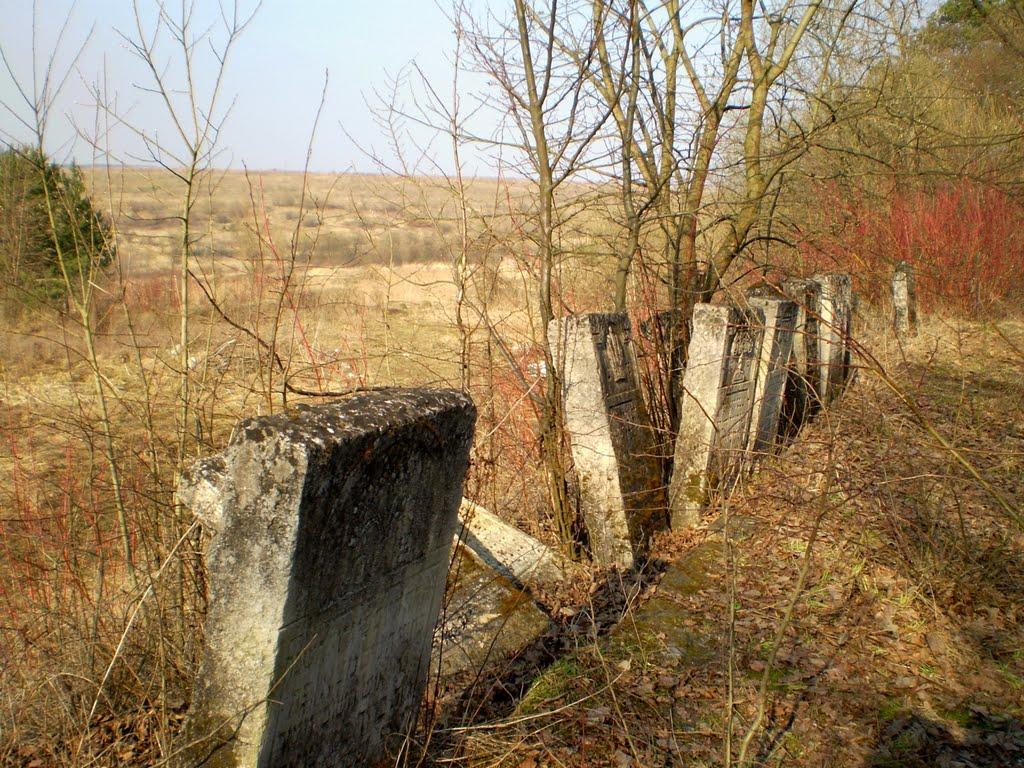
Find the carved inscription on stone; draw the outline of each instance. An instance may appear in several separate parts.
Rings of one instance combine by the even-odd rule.
[[[630,338],[628,327],[621,322],[610,322],[592,325],[595,346],[598,353],[597,357],[601,372],[603,391],[606,406],[610,409],[618,409],[627,419],[635,409],[634,401],[639,396],[631,352],[628,346]]]
[[[665,525],[666,507],[661,465],[654,434],[640,391],[629,318],[624,314],[591,314],[555,319],[549,328],[549,338],[557,351],[565,403],[565,416],[581,498],[581,509],[588,529],[592,554],[596,562],[631,567],[636,557],[644,555],[651,534]]]
[[[670,504],[673,528],[684,528],[698,523],[703,508],[717,491],[727,488],[744,464],[755,384],[756,362],[760,354],[764,323],[763,312],[756,309],[746,312],[734,307],[698,303],[694,310],[693,330],[683,384],[684,396],[675,450],[670,492]]]
[[[727,482],[738,470],[744,459],[751,412],[757,359],[760,351],[761,330],[748,324],[754,318],[744,317],[744,324],[730,328],[729,346],[725,360],[725,374],[717,424],[717,429],[712,468],[722,482]]]

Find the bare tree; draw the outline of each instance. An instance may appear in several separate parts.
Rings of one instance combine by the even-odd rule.
[[[556,283],[564,252],[560,241],[572,216],[563,209],[562,187],[586,173],[595,141],[609,117],[610,109],[594,98],[587,85],[596,42],[574,24],[575,6],[554,1],[536,5],[523,0],[515,0],[509,20],[490,19],[490,27],[462,14],[476,63],[493,80],[497,96],[493,106],[507,116],[507,133],[497,142],[503,152],[515,154],[520,170],[536,185],[533,206],[528,213],[529,227],[525,231],[537,259],[536,294],[538,313],[535,336],[543,352],[546,376],[540,411],[539,435],[548,494],[558,535],[568,555],[578,556],[575,510],[567,487],[568,470],[562,423],[561,385],[555,349],[548,339],[547,327],[562,309]],[[572,39],[573,58],[562,55],[562,45],[566,38]]]
[[[188,457],[192,399],[190,373],[191,339],[189,310],[192,256],[197,235],[193,230],[194,210],[201,194],[200,185],[217,151],[219,134],[230,112],[230,104],[224,104],[223,85],[229,59],[238,40],[259,10],[259,3],[245,11],[238,0],[219,3],[219,26],[196,28],[196,7],[194,3],[183,3],[175,10],[163,0],[155,0],[149,7],[133,0],[135,30],[121,34],[124,41],[149,73],[152,82],[142,89],[151,94],[163,105],[165,116],[173,127],[173,141],[162,139],[146,127],[130,126],[148,153],[144,159],[166,169],[182,185],[178,275],[179,296],[181,304],[178,355],[180,386],[176,470],[181,471]],[[203,65],[214,65],[201,75],[196,61],[200,45],[209,45],[212,56]],[[175,53],[175,59],[165,60],[160,51],[166,43]],[[116,111],[113,101],[104,94],[98,94],[109,110]]]

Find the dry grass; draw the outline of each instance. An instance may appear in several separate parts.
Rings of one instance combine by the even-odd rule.
[[[201,561],[202,538],[173,502],[181,389],[177,327],[182,310],[176,275],[175,189],[166,174],[130,169],[110,175],[92,174],[93,189],[107,202],[119,235],[119,269],[103,275],[89,320],[109,413],[98,408],[92,366],[76,318],[56,309],[34,308],[0,330],[0,477],[0,549],[4,562],[0,582],[0,763],[50,765],[157,764],[171,756],[171,742],[188,702],[201,641],[206,588]],[[203,229],[192,259],[197,278],[191,296],[190,407],[185,461],[221,447],[238,418],[274,411],[307,397],[293,391],[335,392],[380,385],[459,386],[459,339],[453,318],[455,295],[443,194],[425,184],[366,177],[311,177],[304,194],[301,175],[224,175],[214,183],[195,223]],[[529,400],[492,339],[499,333],[513,358],[531,360],[535,337],[528,318],[529,265],[509,258],[505,249],[476,238],[470,299],[486,311],[491,333],[477,313],[468,317],[473,376],[467,383],[481,408],[478,456],[469,491],[495,509],[506,509],[535,533],[549,537],[533,476],[532,414]],[[103,444],[104,423],[110,430],[137,582],[127,569],[117,522],[117,498]],[[324,257],[317,249],[330,236],[359,239],[360,258]],[[482,208],[499,193],[499,185],[488,181],[472,199]],[[426,218],[416,211],[414,196],[434,208]],[[415,258],[402,251],[403,243],[421,243]],[[501,206],[520,191],[501,188]]]
[[[373,175],[222,171],[206,175],[192,219],[203,236],[201,252],[223,269],[249,258],[254,226],[271,232],[275,241],[284,245],[297,233],[298,248],[314,263],[332,266],[443,261],[458,224],[450,186],[442,179],[402,179]],[[111,216],[131,257],[128,266],[138,276],[171,269],[178,229],[180,190],[171,175],[159,169],[129,168],[117,169],[95,168],[86,173],[97,204]],[[499,228],[495,238],[507,233],[509,212],[525,203],[528,185],[479,179],[468,184],[467,201],[476,216]]]

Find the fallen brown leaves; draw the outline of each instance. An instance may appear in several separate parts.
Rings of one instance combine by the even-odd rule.
[[[657,552],[674,560],[644,606],[628,614],[608,639],[581,643],[534,683],[545,695],[539,704],[527,694],[518,710],[483,735],[471,731],[451,748],[445,759],[479,766],[614,766],[723,765],[731,656],[733,686],[733,755],[757,709],[759,681],[767,674],[766,718],[752,742],[753,764],[817,766],[928,765],[1001,766],[1024,760],[1024,616],[1024,544],[1020,533],[979,485],[910,418],[893,392],[865,373],[838,404],[805,429],[794,445],[766,463],[728,501],[734,528],[734,593],[725,555],[708,558],[702,542],[713,534],[663,537]],[[1024,500],[1024,393],[1021,360],[999,352],[999,336],[978,327],[952,329],[932,323],[904,359],[885,360],[929,420],[1018,508]],[[794,593],[816,515],[824,502],[824,513],[805,583],[786,631],[777,638],[778,623]],[[1020,344],[1024,330],[1019,324],[1001,330]],[[735,600],[733,643],[729,644],[729,600]]]

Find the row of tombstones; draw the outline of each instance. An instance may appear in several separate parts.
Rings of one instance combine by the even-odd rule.
[[[659,445],[641,391],[630,322],[625,313],[575,315],[554,320],[549,330],[563,387],[565,419],[591,554],[597,564],[630,567],[645,553],[652,534],[663,528],[683,529],[696,525],[705,506],[718,494],[726,490],[754,460],[794,434],[808,417],[838,396],[850,377],[850,347],[853,299],[849,275],[829,274],[751,289],[742,307],[698,303],[693,314],[677,434],[672,452],[670,480],[666,485],[664,467],[668,452]]]
[[[431,666],[431,638],[440,615],[456,537],[473,551],[480,563],[516,585],[557,567],[542,546],[483,513],[457,537],[462,496],[476,416],[472,402],[462,392],[412,389],[363,392],[333,403],[242,421],[221,453],[198,462],[181,480],[179,496],[212,535],[206,558],[210,590],[203,656],[186,725],[172,756],[173,766],[217,768],[374,765],[413,727]],[[703,506],[758,455],[839,394],[850,375],[851,289],[848,275],[827,275],[783,285],[781,295],[751,295],[747,307],[697,306],[683,385],[684,397],[670,483],[663,482],[663,462],[639,388],[629,322],[621,315],[590,315],[561,319],[550,331],[559,343],[567,422],[592,552],[598,563],[632,565],[658,527],[692,525]],[[527,616],[522,622],[528,633],[544,616]],[[504,625],[510,617],[496,614],[488,621]]]

